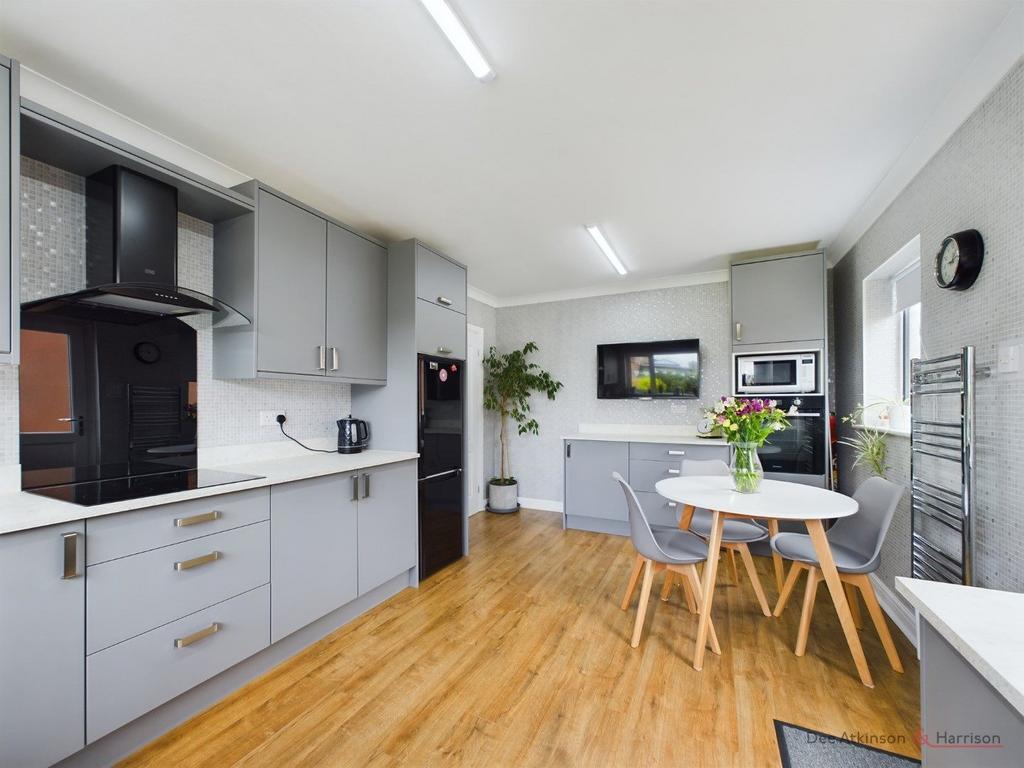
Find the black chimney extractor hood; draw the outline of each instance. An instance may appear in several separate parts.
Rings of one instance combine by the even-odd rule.
[[[86,290],[22,304],[23,311],[42,313],[57,311],[66,315],[70,312],[103,320],[127,323],[142,323],[155,316],[185,316],[205,313],[212,314],[214,325],[246,325],[251,321],[229,305],[210,296],[177,285],[177,189],[171,186],[121,166],[113,165],[88,177],[86,181]]]

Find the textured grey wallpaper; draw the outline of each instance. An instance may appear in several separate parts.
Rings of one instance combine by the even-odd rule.
[[[350,393],[349,385],[323,382],[257,381],[220,381],[212,379],[212,336],[208,318],[188,320],[198,329],[199,446],[208,447],[283,440],[278,427],[258,427],[258,410],[286,409],[290,431],[298,437],[332,436],[337,431],[333,421],[349,413]],[[27,158],[22,158],[21,300],[28,300],[70,292],[84,287],[85,217],[84,179]],[[213,226],[207,222],[178,214],[179,283],[206,293],[212,293]],[[18,368],[4,365],[0,367],[0,465],[18,464]]]
[[[999,340],[1024,338],[1024,313],[1021,245],[1024,241],[1024,63],[1020,61],[836,266],[834,275],[838,411],[847,413],[861,396],[862,349],[861,328],[861,280],[916,235],[922,235],[922,345],[925,358],[953,353],[966,344],[976,345],[979,366],[993,364]],[[1018,405],[1024,392],[1024,381],[1019,377],[995,377],[979,383],[977,390],[976,584],[993,588],[1024,592],[1024,516],[1021,505],[1024,480],[1015,470],[1024,452],[1024,412]],[[938,289],[932,276],[931,261],[945,235],[970,228],[979,229],[986,242],[985,265],[975,286],[964,293]],[[909,499],[904,497],[885,544],[880,575],[890,587],[896,575],[909,575]],[[890,436],[891,478],[909,484],[909,439]],[[841,448],[841,487],[849,493],[864,477],[864,472],[851,470],[849,449]]]
[[[510,454],[513,473],[519,480],[522,497],[562,501],[562,435],[576,431],[579,423],[673,424],[692,425],[698,420],[702,406],[728,391],[731,348],[728,282],[699,285],[497,309],[497,334],[499,350],[506,351],[532,340],[540,346],[534,360],[565,385],[554,403],[540,396],[531,402],[540,426],[540,436],[512,437]],[[598,400],[596,396],[596,345],[600,343],[699,337],[701,344],[702,366],[701,399],[669,401]]]

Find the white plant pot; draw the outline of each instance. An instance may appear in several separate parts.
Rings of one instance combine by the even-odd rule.
[[[495,513],[506,514],[515,512],[519,510],[518,497],[518,484],[508,485],[497,485],[489,482],[488,489],[488,510]]]

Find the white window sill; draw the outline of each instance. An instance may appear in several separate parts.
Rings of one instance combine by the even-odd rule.
[[[854,428],[859,430],[870,429],[884,434],[907,438],[909,439],[911,435],[909,430],[901,430],[885,426],[876,425],[872,426],[861,424],[852,424]]]

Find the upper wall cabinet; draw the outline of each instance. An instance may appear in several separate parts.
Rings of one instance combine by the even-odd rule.
[[[466,294],[467,284],[466,271],[464,267],[433,251],[417,242],[416,249],[416,289],[418,298],[450,309],[466,315]]]
[[[215,231],[214,294],[253,318],[253,325],[214,329],[214,375],[218,378],[314,378],[369,384],[385,384],[387,376],[387,251],[382,245],[362,236],[278,192],[256,183],[241,186],[257,200],[256,214],[242,216]]]
[[[818,253],[756,261],[733,265],[731,269],[731,297],[734,345],[768,344],[790,344],[794,342],[823,340],[826,335],[825,290],[825,268],[824,253]]]
[[[18,285],[18,249],[19,163],[19,132],[20,121],[19,112],[18,63],[0,55],[0,362],[17,363],[19,306]]]

